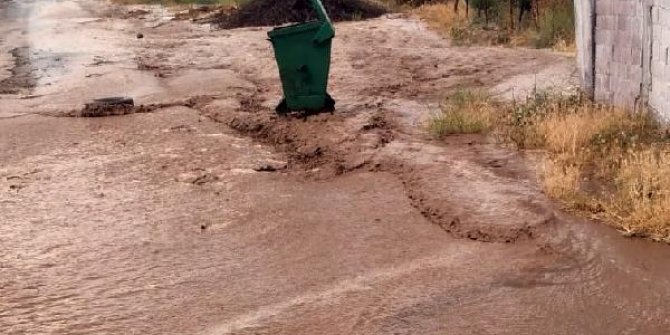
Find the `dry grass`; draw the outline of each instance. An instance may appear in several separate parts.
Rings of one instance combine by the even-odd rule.
[[[469,19],[465,17],[464,10],[461,10],[461,13],[455,13],[452,6],[447,4],[428,4],[415,9],[418,16],[425,20],[429,27],[442,33],[448,36],[454,41],[458,43],[465,43],[471,41],[474,37],[475,29],[471,27]]]
[[[576,157],[584,153],[583,150],[588,150],[592,141],[597,135],[607,131],[609,129],[615,129],[629,121],[629,115],[623,111],[602,106],[596,106],[585,104],[579,106],[571,113],[565,113],[558,110],[550,110],[547,117],[541,120],[537,123],[538,133],[542,136],[545,148],[550,151],[557,154],[566,154],[572,157]],[[560,107],[560,104],[555,104],[552,108]]]
[[[462,7],[459,13],[454,12],[452,4],[446,4],[436,3],[421,6],[414,11],[418,16],[424,20],[429,27],[448,37],[457,44],[463,45],[476,44],[496,44],[498,33],[495,31],[486,29],[480,24],[476,24],[469,18],[465,16],[465,11]]]
[[[666,241],[670,243],[670,148],[649,148],[632,153],[623,161],[616,175],[617,193],[613,204],[614,212],[618,214],[623,228],[627,233]]]
[[[551,197],[557,199],[565,201],[573,201],[577,196],[580,185],[582,166],[577,162],[566,162],[560,158],[545,159],[540,168],[540,173],[545,192]]]
[[[543,150],[545,159],[538,169],[546,195],[561,201],[569,209],[611,223],[630,236],[640,236],[670,243],[670,139],[660,124],[648,113],[631,113],[622,109],[592,103],[580,96],[538,93],[521,103],[498,103],[480,92],[459,92],[456,99],[450,98],[442,113],[430,120],[428,129],[436,136],[452,133],[493,132],[500,140],[514,145],[521,150],[528,148]],[[486,120],[485,126],[460,127],[461,124],[478,124],[479,119]]]
[[[515,142],[513,137],[507,137],[519,147],[528,146],[528,138],[532,138],[533,145],[546,151],[547,155],[542,173],[544,188],[548,195],[564,202],[569,208],[595,215],[615,225],[628,234],[670,241],[670,150],[670,145],[660,126],[647,113],[633,114],[621,109],[591,103],[579,97],[565,97],[554,95],[545,95],[532,98],[520,106],[510,106],[510,121],[503,133],[516,134],[516,139],[523,138],[525,142]],[[523,120],[515,119],[514,113],[525,108]],[[519,132],[526,132],[527,136],[518,136]]]

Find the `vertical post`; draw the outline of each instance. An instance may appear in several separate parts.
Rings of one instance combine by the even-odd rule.
[[[590,98],[594,98],[596,85],[595,80],[595,47],[596,43],[595,38],[596,18],[595,7],[597,0],[574,0],[575,12],[576,37],[578,68],[579,68],[581,84],[584,91]]]
[[[324,22],[331,23],[331,21],[321,1],[319,0],[311,0],[312,5],[317,14],[318,17],[321,22]]]
[[[653,18],[654,2],[651,0],[645,0],[642,5],[643,9],[642,23],[643,25],[642,48],[642,58],[641,62],[642,70],[642,80],[640,88],[640,96],[639,107],[646,107],[649,103],[649,95],[652,88],[652,82],[653,78],[652,69],[652,62],[654,43],[653,37],[655,33],[653,29]]]
[[[513,6],[514,8],[513,0],[509,0],[509,10],[510,22],[510,26],[511,30],[513,30],[515,29],[514,24],[515,19],[514,15],[514,11]]]

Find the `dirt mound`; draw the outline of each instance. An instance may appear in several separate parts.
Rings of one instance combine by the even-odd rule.
[[[285,1],[267,0],[253,0],[235,11],[228,13],[224,13],[210,21],[223,29],[229,29],[242,27],[261,26],[271,26],[280,25],[293,22],[302,22],[316,19],[315,13],[308,0],[289,0]],[[321,0],[333,21],[346,21],[372,18],[380,16],[388,12],[386,8],[379,4],[366,0]]]

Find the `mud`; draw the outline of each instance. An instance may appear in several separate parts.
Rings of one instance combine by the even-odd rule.
[[[7,334],[526,334],[665,334],[670,327],[668,315],[670,287],[669,247],[626,238],[607,226],[574,218],[546,199],[536,179],[532,160],[480,136],[456,136],[436,143],[424,132],[423,123],[450,90],[465,87],[495,88],[504,94],[532,88],[535,76],[574,86],[574,59],[545,51],[455,47],[413,19],[394,16],[338,24],[333,56],[331,93],[338,102],[336,113],[301,117],[279,117],[272,111],[282,95],[265,28],[221,30],[170,18],[160,7],[111,7],[96,1],[25,1],[12,13],[22,20],[0,22],[4,34],[0,49],[8,52],[30,40],[34,50],[53,50],[45,55],[64,55],[62,67],[37,80],[29,95],[3,94],[0,115],[0,327]],[[55,117],[82,111],[86,102],[105,96],[130,96],[148,112],[90,118]],[[2,56],[0,66],[11,69],[14,59]],[[130,10],[147,10],[141,17],[122,16]]]
[[[392,140],[393,134],[384,118],[383,114],[375,114],[356,128],[351,130],[342,127],[347,120],[347,116],[339,113],[335,114],[323,114],[304,117],[294,116],[281,116],[268,109],[255,109],[251,113],[248,108],[259,107],[252,104],[243,107],[235,113],[220,114],[210,108],[205,107],[206,115],[214,120],[225,124],[243,135],[248,136],[260,142],[271,145],[277,150],[286,154],[288,159],[288,168],[299,173],[307,171],[314,177],[323,178],[328,178],[365,167],[371,160],[376,150]]]
[[[312,21],[316,19],[316,15],[309,1],[305,0],[275,1],[269,0],[253,0],[236,10],[221,12],[219,16],[208,21],[222,28],[227,29],[244,27],[273,26],[289,23]],[[376,3],[366,0],[324,0],[322,2],[332,20],[338,22],[375,18],[387,13],[387,9]]]
[[[470,203],[467,189],[462,190],[468,198],[461,198],[453,193],[453,183],[463,184],[463,176],[444,170],[439,173],[434,173],[435,168],[418,165],[403,155],[384,155],[383,147],[401,135],[397,134],[398,128],[384,118],[385,113],[373,114],[367,122],[344,133],[346,115],[325,115],[312,116],[302,119],[278,116],[268,110],[263,112],[232,114],[228,120],[216,114],[212,119],[223,123],[244,135],[266,144],[287,155],[289,171],[321,180],[326,180],[359,170],[390,173],[398,177],[403,185],[404,191],[411,205],[429,221],[441,228],[452,236],[484,242],[497,242],[510,243],[532,239],[546,226],[554,223],[555,215],[547,204],[541,205],[534,201],[524,199],[512,204],[515,209],[514,217],[505,218],[504,212],[491,213],[489,220],[484,221],[478,203]],[[430,184],[437,182],[448,183],[442,188]],[[501,191],[489,186],[488,191],[494,194]],[[495,169],[505,168],[495,160]],[[499,220],[514,223],[510,225],[500,224]],[[523,178],[516,169],[516,180]],[[524,219],[524,206],[529,212]],[[530,178],[531,172],[526,171],[526,178]],[[484,198],[479,195],[474,201]],[[523,163],[517,158],[517,164]]]
[[[356,171],[385,172],[397,176],[411,205],[429,221],[441,228],[452,236],[484,242],[496,242],[511,243],[536,237],[538,231],[555,222],[555,215],[549,203],[530,199],[543,196],[538,189],[527,189],[523,187],[510,188],[507,181],[512,178],[520,182],[529,182],[533,174],[530,170],[521,168],[524,164],[521,157],[515,157],[496,149],[491,144],[468,150],[459,149],[459,157],[436,146],[429,155],[450,155],[462,165],[455,170],[444,164],[427,163],[417,164],[417,157],[408,157],[396,148],[403,141],[402,128],[393,120],[388,120],[389,111],[373,114],[354,128],[347,124],[351,117],[343,113],[334,115],[324,114],[300,119],[275,115],[272,111],[260,109],[253,113],[242,111],[224,116],[217,114],[204,114],[261,143],[270,144],[277,150],[286,154],[288,159],[288,170],[320,180],[326,180]],[[487,174],[491,175],[487,181],[471,180],[464,173],[472,174],[474,169],[481,169],[478,179]],[[492,204],[491,212],[481,207],[481,199],[499,202]],[[512,205],[512,214],[502,209]],[[467,189],[478,183],[479,190]],[[463,187],[455,195],[454,187]],[[384,147],[395,140],[390,149]],[[482,164],[482,158],[490,160]],[[486,150],[494,152],[480,154]]]

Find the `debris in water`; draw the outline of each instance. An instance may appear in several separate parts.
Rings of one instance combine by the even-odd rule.
[[[86,104],[78,116],[85,117],[97,117],[130,114],[134,112],[134,101],[132,98],[124,97],[111,97],[107,98],[95,99],[93,102]]]
[[[285,170],[287,168],[287,164],[285,163],[267,163],[253,168],[254,171],[259,172],[276,172],[281,170]]]

